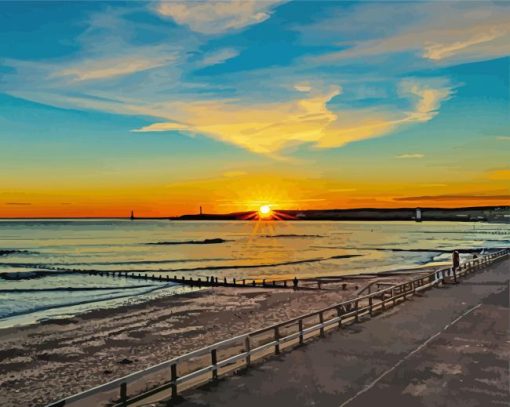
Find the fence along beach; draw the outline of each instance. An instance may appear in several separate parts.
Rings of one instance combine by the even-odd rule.
[[[88,405],[92,400],[96,404],[106,402],[110,405],[121,406],[136,405],[140,402],[146,403],[161,400],[175,400],[180,393],[245,368],[271,355],[290,350],[311,340],[325,336],[326,332],[335,329],[373,317],[402,303],[423,291],[446,284],[457,284],[464,278],[488,265],[506,258],[510,253],[509,248],[492,252],[450,268],[434,271],[402,283],[390,286],[298,317],[251,332],[228,339],[183,355],[83,392],[49,404],[48,407],[57,407],[71,405]],[[454,257],[454,265],[458,261],[458,257]],[[160,382],[155,384],[158,378]]]

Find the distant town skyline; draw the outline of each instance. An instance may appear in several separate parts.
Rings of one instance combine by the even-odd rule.
[[[443,207],[506,205],[510,204],[510,3],[483,1],[417,2],[234,0],[203,2],[51,2],[0,2],[0,217],[129,217],[133,209],[136,216],[176,216],[187,213],[221,213],[256,210],[265,205],[280,209]]]

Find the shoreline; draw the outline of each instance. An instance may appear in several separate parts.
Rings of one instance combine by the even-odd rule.
[[[204,286],[183,284],[179,283],[169,286],[156,287],[151,292],[138,295],[129,295],[99,300],[94,300],[70,304],[59,305],[7,316],[0,319],[0,334],[7,329],[24,327],[85,316],[90,313],[100,312],[150,303],[167,297],[182,296],[186,294],[207,289],[211,287],[204,284]],[[401,276],[412,275],[429,272],[443,268],[447,263],[443,262],[432,265],[428,264],[376,272],[372,272],[338,275],[327,275],[312,277],[304,277],[299,280],[302,288],[309,289],[317,286],[317,282],[328,286],[332,282],[355,280],[373,279],[393,277],[397,278]],[[49,289],[35,289],[35,291],[70,291],[97,290],[98,288],[83,288],[77,289],[72,287],[66,288],[61,287]],[[51,314],[47,316],[41,315],[48,311],[62,309],[70,311],[63,314]],[[77,309],[82,305],[97,304],[97,308],[81,310]],[[167,289],[173,289],[175,293],[162,293]],[[251,289],[251,286],[245,287],[239,286],[240,290]],[[73,274],[70,270],[61,274]],[[18,292],[25,292],[19,288]],[[112,288],[99,288],[105,290]],[[26,289],[31,292],[34,289]],[[266,288],[272,290],[275,288]],[[12,292],[17,290],[8,290]],[[124,302],[117,302],[119,300]]]
[[[3,373],[0,382],[2,389],[0,404],[42,406],[47,403],[106,382],[235,335],[256,330],[347,299],[356,296],[358,290],[377,279],[390,283],[408,280],[413,274],[395,276],[366,276],[365,280],[346,277],[342,282],[349,286],[343,291],[339,282],[328,282],[322,290],[304,290],[216,287],[154,299],[117,308],[96,309],[68,318],[45,321],[34,324],[0,329],[0,369]]]

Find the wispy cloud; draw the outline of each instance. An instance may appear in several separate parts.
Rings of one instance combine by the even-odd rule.
[[[470,61],[505,56],[510,53],[510,29],[508,23],[510,16],[510,9],[506,4],[487,2],[477,3],[471,2],[468,7],[461,2],[408,2],[399,4],[397,11],[391,4],[377,3],[362,3],[345,13],[336,15],[314,26],[310,33],[305,32],[309,27],[303,28],[303,35],[309,40],[319,40],[335,34],[347,36],[348,40],[340,43],[345,49],[318,57],[319,62],[349,60],[396,53],[412,52],[427,60],[444,63],[463,61]],[[366,27],[375,27],[367,30]]]
[[[420,159],[424,157],[424,154],[418,153],[407,153],[405,154],[401,154],[396,156],[396,158],[403,159]]]
[[[151,58],[147,58],[143,56],[130,55],[130,56],[123,57],[84,61],[54,73],[55,76],[67,76],[76,81],[82,81],[104,79],[127,75],[163,66],[176,59],[174,55],[166,56],[159,56]]]
[[[199,65],[202,66],[210,66],[220,64],[239,55],[239,51],[231,48],[224,48],[226,49],[221,49],[210,53],[206,55],[200,60]]]
[[[434,60],[442,60],[456,55],[456,54],[464,52],[469,49],[472,49],[481,44],[488,43],[506,35],[505,30],[491,30],[488,32],[481,32],[475,33],[470,37],[463,40],[443,42],[425,43],[423,55],[426,58]]]
[[[327,126],[336,120],[337,116],[326,108],[326,103],[340,93],[340,89],[332,86],[329,92],[285,103],[266,103],[258,105],[246,105],[224,101],[209,101],[181,104],[174,104],[173,113],[181,116],[179,122],[188,123],[188,130],[201,133],[217,139],[237,145],[257,153],[268,154],[274,154],[292,143],[314,142],[318,140]],[[156,123],[138,130],[147,132],[173,128],[174,123]]]
[[[156,132],[177,131],[188,131],[192,129],[189,125],[180,123],[172,122],[162,122],[160,123],[156,123],[137,129],[131,130],[134,132]]]
[[[496,139],[502,141],[510,141],[510,136],[497,136]]]
[[[308,83],[298,83],[294,85],[294,89],[295,89],[300,92],[310,92],[312,89],[311,85]]]
[[[457,195],[451,194],[453,195],[435,195],[419,196],[399,197],[393,198],[397,201],[479,201],[504,201],[510,199],[510,195]]]
[[[335,97],[341,95],[341,87],[331,86],[328,91],[320,93],[311,92],[308,97],[281,103],[266,103],[262,105],[247,105],[225,101],[213,101],[194,103],[174,103],[166,114],[173,116],[174,122],[160,122],[135,130],[141,132],[184,130],[199,133],[240,146],[256,153],[271,155],[275,155],[290,146],[308,143],[320,148],[329,148],[340,147],[351,142],[382,136],[398,126],[431,120],[436,115],[441,102],[452,93],[447,85],[421,83],[414,80],[404,80],[400,87],[401,94],[415,102],[411,111],[399,111],[364,109],[343,111],[330,109],[327,104]]]
[[[176,23],[187,26],[194,31],[207,34],[217,34],[232,30],[240,29],[251,25],[259,23],[269,18],[272,8],[279,3],[284,2],[281,0],[267,0],[263,1],[249,0],[229,0],[225,1],[209,1],[167,2],[163,1],[158,4],[155,9],[157,13],[163,16],[172,18]]]
[[[29,202],[6,202],[5,205],[14,206],[30,206],[33,204]]]

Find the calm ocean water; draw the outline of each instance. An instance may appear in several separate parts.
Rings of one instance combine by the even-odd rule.
[[[510,225],[497,224],[438,222],[264,222],[187,222],[128,220],[44,220],[16,221],[0,221],[0,327],[71,315],[95,308],[119,306],[128,302],[144,300],[158,296],[175,294],[188,290],[178,285],[161,282],[145,282],[133,279],[92,276],[72,272],[78,270],[133,270],[157,274],[200,277],[208,276],[245,278],[341,275],[423,267],[449,263],[453,249],[466,249],[510,247]]]

